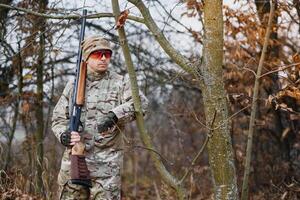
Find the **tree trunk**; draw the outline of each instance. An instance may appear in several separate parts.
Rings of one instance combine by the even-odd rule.
[[[203,53],[204,57],[204,65],[201,69],[204,81],[203,93],[205,114],[206,120],[206,125],[209,126],[212,124],[211,136],[207,146],[209,157],[209,161],[212,173],[214,186],[215,199],[218,200],[238,199],[236,176],[230,132],[230,122],[228,119],[228,109],[227,105],[226,92],[224,88],[224,83],[222,78],[223,70],[222,72],[223,54],[223,26],[222,1],[218,0],[206,0],[204,8],[204,20],[205,36]],[[214,119],[215,112],[216,115]]]
[[[280,109],[276,109],[272,106],[266,105],[265,100],[271,95],[276,95],[282,88],[278,73],[271,73],[265,76],[260,80],[259,97],[262,101],[258,101],[257,116],[258,122],[263,125],[256,127],[258,134],[254,137],[253,156],[252,161],[255,166],[252,176],[254,180],[253,184],[259,187],[269,185],[270,176],[271,178],[278,168],[285,168],[286,172],[278,174],[278,179],[284,179],[289,172],[286,171],[291,170],[291,166],[285,167],[283,163],[290,163],[290,151],[293,144],[290,142],[293,140],[294,134],[289,133],[285,139],[281,138],[286,126],[287,127],[292,127],[294,122],[293,120],[289,120],[288,114]],[[278,28],[279,30],[278,18],[280,14],[279,4],[278,0],[270,1],[271,0],[257,1],[255,3],[257,10],[257,15],[259,20],[263,27],[267,27],[269,14],[271,7],[271,2],[273,2],[274,12],[270,36],[270,43],[267,49],[264,67],[262,73],[272,71],[277,69],[277,67],[286,62],[283,58],[280,52],[281,50],[281,42],[278,41]],[[271,135],[266,141],[265,135]],[[267,170],[270,166],[272,170]],[[264,173],[264,177],[260,175]],[[277,167],[271,167],[272,166],[279,166]]]
[[[44,128],[43,105],[43,69],[45,53],[45,36],[44,32],[46,27],[45,26],[46,22],[45,18],[40,17],[38,25],[39,24],[40,24],[39,29],[40,33],[39,40],[39,51],[38,60],[36,68],[37,74],[37,82],[36,105],[36,120],[37,124],[36,139],[37,150],[36,154],[37,158],[37,169],[36,184],[37,188],[36,188],[38,193],[43,193],[44,189],[43,185],[43,181],[42,177],[43,173],[43,143],[44,135],[43,137]],[[44,0],[40,0],[39,3],[39,10],[40,12],[45,11],[45,10],[47,6],[48,2]]]
[[[11,158],[11,151],[12,143],[15,133],[17,123],[19,114],[19,105],[21,100],[23,85],[23,80],[22,71],[23,71],[21,54],[20,51],[19,52],[16,56],[17,61],[15,64],[18,66],[14,66],[18,69],[18,92],[17,96],[18,95],[14,104],[14,111],[13,124],[10,132],[8,135],[8,151],[6,156],[4,169],[7,170],[9,169],[9,166]],[[21,49],[20,44],[18,42],[19,50]]]
[[[6,23],[7,17],[9,10],[10,9],[4,8],[0,8],[0,41],[4,40],[4,38],[6,34]],[[0,3],[7,4],[5,5],[10,5],[12,2],[12,0],[0,0]]]
[[[5,37],[7,33],[7,28],[6,24],[9,19],[8,17],[9,9],[5,8],[0,8],[0,42],[1,60],[6,57],[8,56],[6,55],[12,56],[14,52],[11,51],[11,47],[6,41]],[[14,69],[10,66],[3,63],[3,65],[1,62],[0,69],[0,75],[1,73],[0,82],[0,97],[4,97],[10,94],[9,88],[9,84],[11,81],[14,75]],[[3,3],[9,5],[12,3],[12,0],[0,0],[0,3]],[[8,61],[7,59],[6,62]]]

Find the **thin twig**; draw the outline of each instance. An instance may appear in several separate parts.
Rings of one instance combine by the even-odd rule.
[[[192,111],[192,115],[193,114],[195,119],[199,124],[203,126],[207,129],[211,131],[212,129],[205,124],[206,123],[201,122],[199,118],[197,116],[195,112],[196,111]]]
[[[281,66],[277,69],[272,71],[270,71],[258,77],[261,78],[270,74],[285,70],[291,67],[298,65],[300,65],[300,61],[299,63],[294,63],[289,65],[283,66]]]
[[[215,130],[219,128],[229,121],[230,120],[232,119],[241,112],[245,110],[251,106],[249,105],[247,106],[246,106],[240,110],[236,112],[229,117],[220,124],[214,128],[213,129],[207,126],[202,122],[200,120],[196,115],[194,111],[192,113],[194,116],[196,121],[200,124],[206,128],[211,131]]]
[[[256,77],[257,75],[255,71],[246,67],[243,68],[243,69],[250,72]]]
[[[234,65],[235,65],[235,69],[236,68],[239,70],[245,70],[251,72],[256,78],[256,74],[255,71],[251,70],[253,69],[247,68],[247,67],[252,60],[256,61],[255,60],[254,58],[250,58],[245,65],[241,68],[236,64],[230,61],[229,62]]]
[[[60,20],[58,23],[49,25],[45,24],[47,25],[44,26],[48,28],[46,29],[37,35],[35,36],[34,37],[30,42],[26,44],[27,45],[21,48],[20,49],[19,51],[14,54],[11,58],[17,55],[18,54],[19,54],[23,51],[28,47],[34,43],[36,39],[37,38],[49,31],[55,26],[53,25],[57,25],[59,24],[64,20]],[[37,30],[36,33],[38,32]],[[0,61],[2,61],[1,59]],[[48,26],[50,27],[47,27]]]
[[[218,129],[219,128],[229,121],[230,120],[232,119],[241,112],[245,110],[251,106],[249,105],[247,106],[246,106],[240,110],[233,114],[229,117],[222,123],[215,127],[214,130]]]
[[[200,156],[204,150],[208,142],[210,137],[212,136],[214,129],[215,128],[210,128],[210,130],[208,134],[207,134],[204,142],[199,151],[195,157],[192,161],[190,166],[189,168],[183,176],[180,181],[180,183],[182,183],[191,171],[197,160]],[[213,119],[211,125],[211,127],[213,127],[213,123],[214,124],[217,112],[216,110],[215,110]]]
[[[172,165],[172,162],[169,161],[164,157],[157,151],[153,149],[145,147],[146,146],[135,145],[130,146],[133,148],[138,148],[146,150],[151,151],[158,155],[164,162],[170,164],[168,165]]]
[[[0,4],[0,7],[19,11],[37,16],[46,18],[55,19],[64,19],[62,20],[71,19],[79,19],[83,17],[79,14],[61,15],[51,15],[34,11],[32,11],[32,10],[14,6],[12,6],[4,4]],[[114,17],[113,13],[98,13],[94,14],[91,14],[86,16],[87,19],[102,18],[109,18]],[[138,17],[130,15],[129,14],[128,19],[138,22],[143,23],[145,23],[144,22],[143,18]]]

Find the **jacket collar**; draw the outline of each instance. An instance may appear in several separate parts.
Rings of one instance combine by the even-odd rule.
[[[90,70],[89,69],[88,67],[87,69],[87,80],[92,81],[90,82],[97,81],[98,81],[104,78],[107,78],[109,74],[109,71],[108,70],[102,73],[97,73]]]

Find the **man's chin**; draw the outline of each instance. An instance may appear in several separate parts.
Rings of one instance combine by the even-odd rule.
[[[107,71],[107,67],[102,67],[104,68],[97,68],[96,72],[97,71],[99,73],[101,73]]]

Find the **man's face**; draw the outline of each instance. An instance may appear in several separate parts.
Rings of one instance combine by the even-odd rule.
[[[92,52],[88,58],[87,63],[87,65],[91,71],[99,73],[105,72],[107,69],[110,62],[111,56],[111,52],[108,50],[97,50],[99,51]]]

